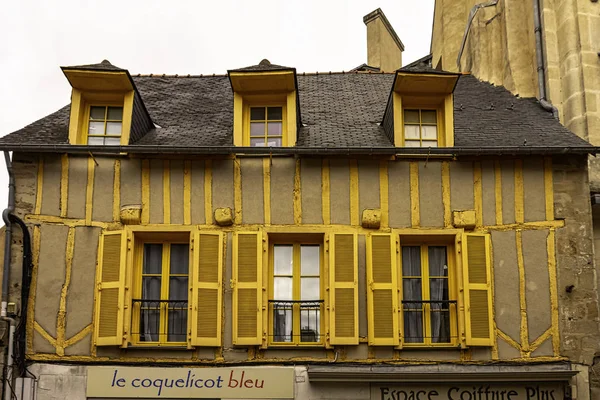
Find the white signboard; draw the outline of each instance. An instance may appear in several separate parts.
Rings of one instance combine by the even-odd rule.
[[[542,383],[505,384],[501,383],[495,384],[489,383],[462,383],[439,385],[399,385],[395,384],[389,385],[371,385],[371,400],[564,400],[564,388],[558,383]]]

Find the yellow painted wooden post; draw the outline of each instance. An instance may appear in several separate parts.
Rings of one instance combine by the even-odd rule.
[[[463,237],[463,276],[465,289],[464,294],[465,302],[466,344],[470,346],[493,346],[492,290],[491,286],[490,243],[489,234],[478,234],[470,233]]]
[[[97,346],[108,345],[121,345],[123,341],[125,276],[126,242],[126,234],[122,231],[112,231],[102,233],[100,245],[96,289],[96,308],[94,326],[94,341]]]
[[[221,346],[221,341],[222,268],[223,258],[223,232],[206,232],[194,231],[193,256],[191,287],[191,336],[190,345],[195,346]]]
[[[232,276],[233,296],[233,345],[262,345],[262,311],[263,305],[262,286],[262,237],[261,232],[238,232],[234,234],[233,247],[233,272]]]
[[[396,241],[393,234],[386,234],[373,233],[368,235],[366,244],[367,260],[367,290],[368,312],[368,331],[369,345],[399,346],[398,311],[398,294]]]
[[[356,233],[332,233],[330,237],[330,261],[329,265],[330,271],[330,345],[358,345],[358,272],[357,239]]]

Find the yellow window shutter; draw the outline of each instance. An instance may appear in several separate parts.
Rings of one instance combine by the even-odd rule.
[[[369,345],[399,346],[398,316],[398,299],[396,242],[393,235],[373,233],[368,235],[366,244],[367,258],[367,286]]]
[[[463,269],[465,314],[466,336],[466,344],[472,346],[493,346],[493,326],[490,255],[490,240],[487,234],[470,234],[464,234],[463,243]]]
[[[101,236],[100,241],[96,282],[96,294],[94,328],[94,341],[97,346],[122,345],[124,340],[123,335],[124,311],[125,278],[126,242],[126,234],[122,231],[104,232]]]
[[[194,235],[191,286],[192,291],[190,300],[191,306],[191,345],[198,346],[221,346],[222,301],[222,273],[223,251],[223,234],[219,232],[204,232],[196,231]]]
[[[239,232],[234,234],[233,247],[233,340],[233,345],[262,345],[262,340],[262,264],[263,260],[262,243],[262,236],[260,232]]]
[[[330,322],[330,345],[358,345],[358,268],[357,245],[357,235],[353,233],[335,233],[330,235],[329,251],[330,259]]]

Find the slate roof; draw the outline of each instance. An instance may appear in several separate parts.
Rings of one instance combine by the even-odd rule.
[[[66,70],[81,70],[104,71],[117,71],[126,72],[127,70],[113,65],[106,59],[101,62],[96,64],[83,65],[73,66],[69,66],[61,67],[61,69]]]
[[[299,99],[302,112],[302,124],[299,128],[297,147],[320,148],[393,148],[381,125],[394,78],[394,74],[374,73],[297,74]],[[131,145],[198,147],[209,146],[232,146],[233,96],[228,77],[224,76],[132,76],[133,80],[152,120],[157,126]],[[518,98],[503,88],[482,82],[470,75],[462,75],[458,81],[454,94],[455,147],[503,148],[508,146],[540,148],[584,147],[594,149],[590,144],[569,131],[540,106],[536,98]],[[8,148],[12,145],[59,145],[68,143],[69,105],[58,111],[0,139],[0,148]]]
[[[295,68],[282,66],[281,65],[271,64],[269,60],[263,59],[259,64],[241,68],[230,70],[228,72],[255,72],[276,71],[295,71]]]

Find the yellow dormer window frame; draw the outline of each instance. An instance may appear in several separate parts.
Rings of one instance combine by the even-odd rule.
[[[244,126],[243,145],[253,147],[285,147],[288,145],[287,128],[287,114],[286,116],[287,107],[285,102],[281,103],[254,104],[249,102],[244,108]]]

